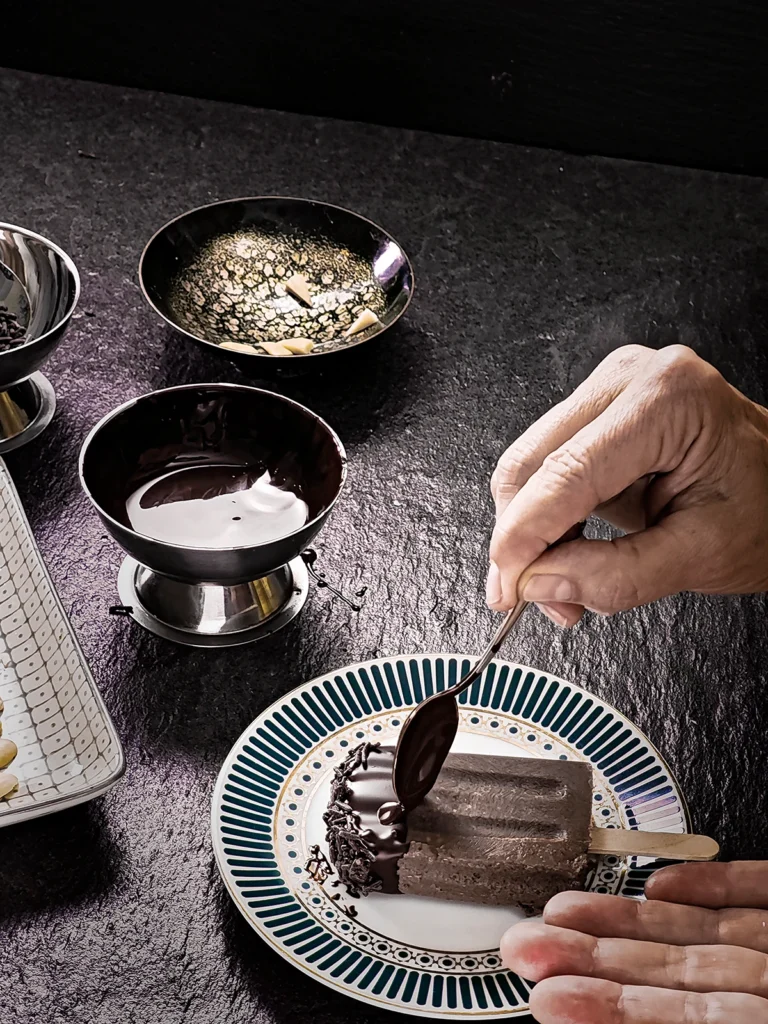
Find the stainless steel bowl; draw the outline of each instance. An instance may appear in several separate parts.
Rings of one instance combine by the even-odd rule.
[[[38,371],[61,340],[75,309],[80,293],[79,275],[71,258],[60,248],[44,237],[21,227],[0,222],[0,263],[12,273],[3,275],[3,289],[6,294],[23,288],[26,323],[26,340],[0,353],[0,454],[25,444],[41,433],[51,420],[55,409],[55,396],[49,381]]]
[[[414,286],[413,268],[401,246],[382,228],[354,212],[322,202],[285,197],[264,196],[217,202],[188,212],[167,223],[149,241],[140,259],[139,276],[142,291],[150,306],[182,335],[228,358],[247,374],[261,376],[272,371],[294,373],[318,366],[320,358],[338,356],[378,336],[395,324],[409,306]],[[305,336],[317,344],[311,354],[288,357],[273,357],[255,349],[249,353],[231,351],[222,344],[285,340]],[[305,274],[317,290],[316,303],[310,308],[286,295],[283,282],[295,273]],[[361,309],[368,307],[378,316],[378,322],[349,338],[343,335]]]
[[[321,529],[338,499],[346,478],[346,458],[342,442],[329,426],[307,408],[280,395],[250,387],[219,383],[181,386],[158,391],[130,401],[104,417],[88,435],[80,455],[80,483],[111,535],[129,555],[121,573],[119,590],[124,604],[141,624],[160,635],[197,647],[245,643],[273,632],[297,614],[306,598],[307,576],[300,554]],[[128,518],[126,501],[141,482],[151,480],[166,471],[235,452],[251,464],[268,468],[290,457],[291,475],[284,487],[299,493],[310,509],[308,521],[298,530],[271,542],[237,547],[198,547],[158,540],[135,531]]]

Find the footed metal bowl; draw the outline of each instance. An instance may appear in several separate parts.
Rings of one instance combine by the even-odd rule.
[[[77,304],[80,290],[79,274],[71,258],[51,241],[29,230],[0,222],[0,305],[16,316],[26,333],[25,340],[0,351],[0,454],[21,446],[40,434],[50,422],[55,409],[55,395],[49,381],[38,371],[61,340]]]
[[[91,431],[80,454],[80,482],[108,531],[129,556],[121,570],[118,587],[125,610],[144,626],[161,636],[194,646],[222,646],[250,642],[272,633],[299,613],[308,592],[307,570],[300,556],[325,523],[340,494],[346,477],[346,456],[340,439],[322,419],[300,404],[272,392],[231,384],[201,384],[169,388],[132,400],[104,417]],[[299,495],[308,507],[308,519],[300,528],[265,543],[227,547],[214,536],[206,547],[155,539],[132,528],[126,502],[139,486],[176,470],[213,464],[219,461],[280,475],[280,487]]]

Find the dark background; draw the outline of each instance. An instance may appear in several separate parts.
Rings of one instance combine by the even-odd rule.
[[[0,71],[1,203],[4,217],[50,236],[70,253],[82,273],[83,295],[70,329],[44,369],[58,393],[57,415],[44,435],[6,460],[45,559],[126,749],[127,777],[102,800],[0,831],[0,1004],[13,1024],[410,1024],[416,1020],[358,1004],[301,976],[253,933],[225,892],[213,862],[209,829],[210,795],[218,771],[236,737],[271,701],[306,680],[374,656],[439,651],[478,652],[497,622],[482,597],[492,517],[488,478],[504,445],[577,385],[611,349],[627,341],[691,344],[752,398],[768,401],[768,186],[763,179],[597,158],[336,121]],[[321,198],[359,211],[392,231],[415,262],[416,293],[406,316],[376,344],[364,344],[349,372],[325,368],[277,387],[317,411],[337,429],[349,454],[349,484],[316,544],[330,579],[350,591],[370,586],[359,615],[315,589],[298,620],[263,644],[214,652],[178,647],[110,615],[121,557],[78,487],[77,453],[98,418],[133,396],[176,383],[247,379],[217,352],[199,350],[159,321],[142,300],[135,274],[143,244],[160,225],[191,206],[256,190]],[[505,647],[506,656],[581,684],[631,718],[663,752],[688,800],[696,829],[720,839],[726,859],[767,856],[768,599],[679,596],[606,620],[594,615],[567,632],[531,611]]]
[[[768,137],[763,96],[767,89],[768,16],[764,0],[452,0],[411,0],[401,3],[362,0],[262,0],[202,4],[74,2],[9,3],[3,4],[0,66],[246,103],[256,106],[332,116],[591,153],[759,174],[768,172]]]

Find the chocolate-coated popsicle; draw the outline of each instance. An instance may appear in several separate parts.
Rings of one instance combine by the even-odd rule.
[[[336,770],[329,807],[325,817],[330,858],[342,882],[356,895],[376,891],[408,894],[492,905],[520,904],[538,910],[558,891],[584,888],[590,839],[592,789],[590,765],[582,762],[461,754],[449,755],[430,794],[415,808],[395,822],[382,824],[379,809],[394,802],[392,778],[393,750],[366,743],[352,752]]]

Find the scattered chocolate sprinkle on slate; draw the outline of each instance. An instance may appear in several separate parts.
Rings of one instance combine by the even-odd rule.
[[[117,605],[109,606],[109,614],[113,616],[127,617],[133,613],[133,606]]]

